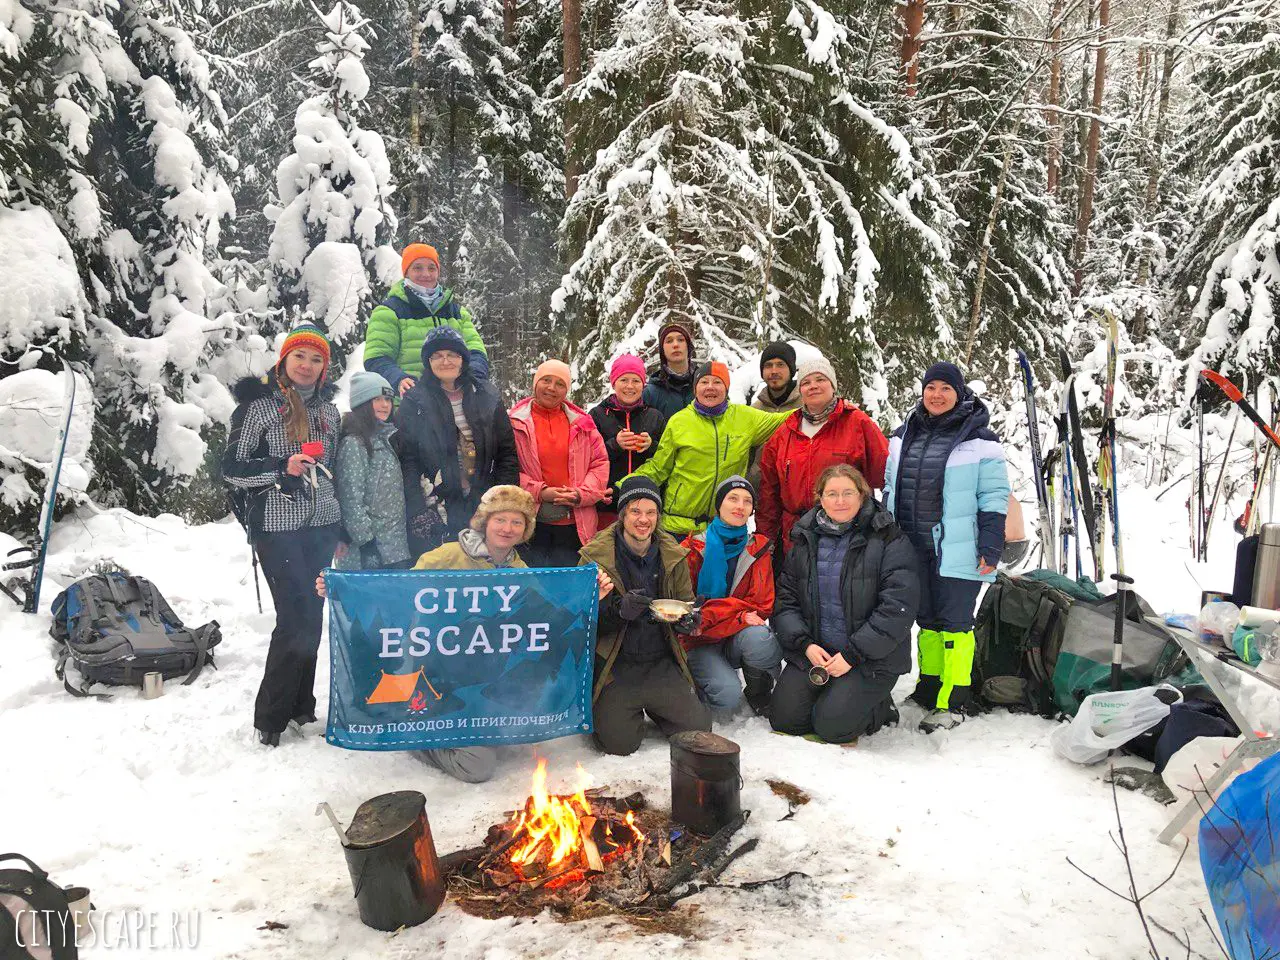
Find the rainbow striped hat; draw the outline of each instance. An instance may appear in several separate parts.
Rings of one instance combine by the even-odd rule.
[[[290,330],[281,346],[277,363],[277,368],[282,368],[285,357],[293,350],[301,347],[308,347],[316,350],[322,355],[324,363],[322,378],[327,371],[330,361],[331,344],[324,330],[315,324],[304,322]]]

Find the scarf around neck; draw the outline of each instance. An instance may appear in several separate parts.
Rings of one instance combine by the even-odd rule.
[[[732,527],[718,516],[711,521],[705,533],[705,544],[703,562],[699,573],[696,593],[709,599],[719,599],[728,596],[730,585],[730,569],[735,566],[747,542],[748,526]]]
[[[691,358],[686,373],[682,374],[676,374],[664,361],[660,364],[664,378],[670,386],[684,388],[682,387],[692,386],[695,368]]]
[[[694,404],[696,411],[703,416],[714,418],[723,415],[726,411],[729,404],[728,397],[723,401],[714,407],[707,407],[695,399]]]
[[[839,537],[849,533],[853,528],[857,519],[857,515],[845,522],[838,523],[830,518],[824,509],[819,509],[816,518],[816,524],[820,534]]]
[[[808,422],[814,424],[820,424],[826,422],[834,411],[839,399],[833,396],[832,401],[817,414],[810,414],[803,404],[800,408],[803,418]]]
[[[442,301],[445,292],[443,286],[439,284],[431,288],[423,287],[405,279],[404,284],[405,290],[418,300],[434,314]]]
[[[632,413],[644,406],[644,401],[642,397],[632,404],[623,404],[616,394],[607,398],[605,402],[606,409],[623,413]]]

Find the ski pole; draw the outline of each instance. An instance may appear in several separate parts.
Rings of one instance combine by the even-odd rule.
[[[1223,487],[1233,440],[1239,423],[1239,409],[1233,418],[1232,426],[1223,456],[1223,460],[1210,504],[1205,529],[1205,539],[1204,550],[1206,554],[1214,518],[1216,512]]]
[[[258,560],[256,552],[256,547],[250,542],[251,554],[251,559],[254,578],[256,599],[259,614],[263,613],[260,585],[258,574]]]
[[[1123,641],[1124,623],[1127,611],[1127,598],[1128,586],[1134,583],[1133,579],[1118,571],[1110,577],[1117,582],[1116,598],[1117,603],[1114,621],[1112,660],[1110,678],[1110,687],[1113,692],[1121,690],[1121,675],[1123,652]]]
[[[1198,407],[1197,417],[1198,433],[1198,449],[1197,482],[1196,492],[1193,498],[1195,506],[1193,511],[1195,538],[1194,543],[1197,560],[1201,562],[1205,561],[1204,542],[1204,497],[1205,493],[1204,476],[1205,471],[1204,454],[1204,404],[1202,399]]]

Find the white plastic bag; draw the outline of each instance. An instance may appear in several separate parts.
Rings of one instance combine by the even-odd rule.
[[[1200,810],[1207,810],[1213,805],[1202,786],[1211,779],[1236,747],[1244,740],[1243,736],[1231,737],[1198,737],[1188,742],[1170,757],[1162,774],[1163,780],[1180,803],[1198,794]],[[1197,841],[1201,816],[1194,816],[1182,830],[1182,835],[1193,842]],[[1215,800],[1239,774],[1251,769],[1259,762],[1256,758],[1244,762],[1240,769],[1214,792]]]
[[[1121,746],[1157,724],[1169,715],[1170,705],[1157,698],[1155,685],[1134,690],[1093,694],[1084,699],[1077,714],[1069,724],[1059,725],[1052,733],[1050,738],[1054,751],[1060,756],[1078,764],[1092,764],[1105,759],[1110,750]]]

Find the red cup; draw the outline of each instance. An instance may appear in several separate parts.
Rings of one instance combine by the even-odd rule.
[[[301,453],[314,459],[318,460],[322,458],[324,451],[324,445],[322,441],[311,441],[301,444]]]

